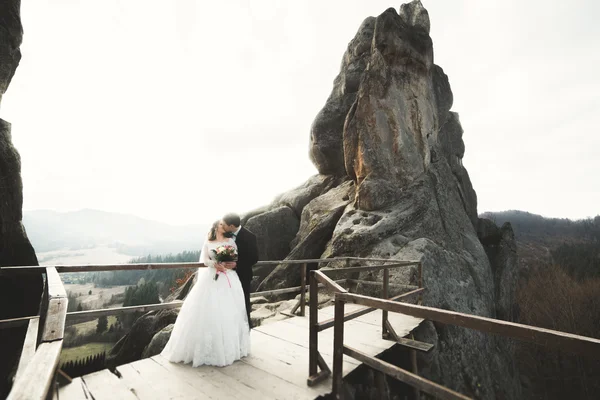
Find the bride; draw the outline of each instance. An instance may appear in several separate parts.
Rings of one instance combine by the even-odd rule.
[[[200,261],[209,268],[198,270],[197,281],[184,301],[168,342],[161,355],[171,362],[192,363],[193,367],[203,365],[226,366],[243,357],[248,356],[250,345],[250,334],[245,305],[245,298],[239,278],[235,270],[227,269],[225,263],[216,262],[214,250],[221,246],[228,245],[238,249],[234,240],[226,237],[222,221],[217,221],[212,226],[201,252]]]

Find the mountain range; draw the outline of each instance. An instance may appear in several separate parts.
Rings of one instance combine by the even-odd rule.
[[[28,236],[36,252],[40,264],[109,263],[125,262],[134,257],[149,255],[176,253],[188,250],[198,250],[209,227],[208,225],[197,225],[175,226],[130,215],[89,209],[70,212],[60,212],[48,210],[25,211],[23,221]]]

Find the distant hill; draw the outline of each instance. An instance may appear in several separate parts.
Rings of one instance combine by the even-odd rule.
[[[517,242],[520,264],[525,268],[535,265],[555,263],[560,265],[577,278],[600,276],[600,216],[581,220],[573,220],[562,218],[549,218],[523,211],[515,210],[482,213],[479,217],[491,219],[499,226],[506,222],[510,222],[513,228]]]
[[[174,226],[129,215],[88,209],[71,212],[59,212],[47,210],[25,211],[23,222],[30,240],[41,263],[101,263],[124,262],[133,257],[155,254],[177,253],[188,250],[199,250],[209,226],[205,225]]]

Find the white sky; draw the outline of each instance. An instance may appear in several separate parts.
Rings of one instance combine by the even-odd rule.
[[[347,45],[364,19],[402,3],[376,0],[311,1],[78,0],[32,0],[21,4],[24,29],[23,58],[2,104],[1,116],[13,124],[13,140],[21,155],[24,186],[24,209],[52,209],[62,211],[90,208],[127,213],[176,224],[212,221],[226,211],[242,212],[269,203],[275,195],[299,185],[316,172],[308,158],[309,127],[328,96]],[[549,216],[582,218],[600,213],[600,158],[596,157],[600,144],[597,117],[600,113],[599,2],[589,1],[470,1],[424,0],[431,19],[436,63],[448,73],[454,96],[453,110],[460,113],[466,147],[465,163],[479,198],[479,211],[521,209]]]

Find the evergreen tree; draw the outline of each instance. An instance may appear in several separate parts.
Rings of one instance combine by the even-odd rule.
[[[102,333],[108,330],[108,320],[106,316],[100,316],[98,320],[96,330],[97,333]]]

